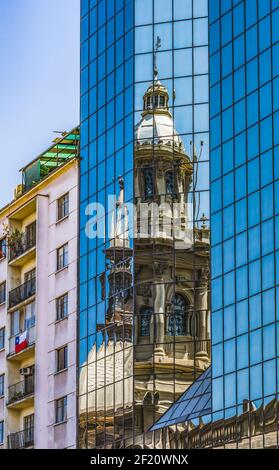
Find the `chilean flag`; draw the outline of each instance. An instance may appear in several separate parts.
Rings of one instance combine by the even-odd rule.
[[[18,336],[16,336],[15,341],[15,353],[18,353],[25,349],[28,345],[27,331],[25,331],[25,332]]]

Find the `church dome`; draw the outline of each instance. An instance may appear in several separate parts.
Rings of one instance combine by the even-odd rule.
[[[149,86],[143,98],[144,105],[144,109],[142,113],[142,119],[136,127],[135,130],[135,141],[140,144],[148,143],[155,144],[164,144],[173,145],[180,148],[183,147],[183,142],[174,127],[174,123],[172,115],[169,110],[169,96],[167,88],[157,79],[154,83]]]
[[[148,113],[143,116],[143,118],[136,128],[135,133],[135,141],[141,144],[148,142],[155,144],[169,144],[179,147],[183,144],[182,140],[177,132],[174,127],[173,119],[171,115],[164,114]]]

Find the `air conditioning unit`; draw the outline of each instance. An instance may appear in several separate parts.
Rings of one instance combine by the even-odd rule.
[[[17,199],[21,196],[22,196],[24,189],[24,185],[21,184],[17,186],[14,191],[14,198]]]
[[[27,376],[33,375],[33,371],[31,367],[23,367],[25,368],[21,368],[20,371],[20,375]]]

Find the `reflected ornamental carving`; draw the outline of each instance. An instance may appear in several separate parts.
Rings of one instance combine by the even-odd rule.
[[[152,296],[152,291],[151,284],[149,283],[145,283],[147,284],[142,284],[137,286],[136,291],[137,289],[137,295],[147,298],[151,298]]]
[[[154,267],[154,272],[155,276],[162,276],[164,273],[169,267],[169,263],[167,262],[161,262],[155,261],[153,265]]]

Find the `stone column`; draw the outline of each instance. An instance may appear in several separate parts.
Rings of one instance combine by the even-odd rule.
[[[199,335],[198,333],[199,340],[198,344],[199,346],[197,356],[201,357],[208,356],[206,339],[207,341],[207,324],[208,302],[208,279],[209,273],[207,269],[203,269],[199,284],[198,291],[196,295],[196,311],[199,312]]]
[[[154,351],[155,355],[164,355],[164,349],[163,345],[165,336],[165,311],[166,291],[166,287],[164,282],[163,275],[164,271],[168,268],[168,264],[164,263],[154,262],[155,278],[155,283],[154,288],[155,292],[154,299],[154,311],[155,331],[155,335],[154,342],[155,346]]]

